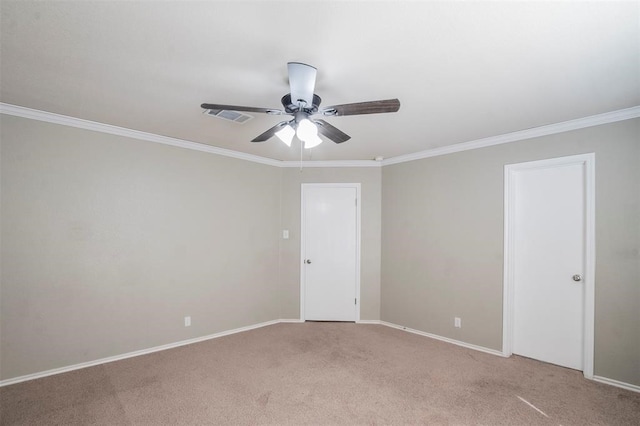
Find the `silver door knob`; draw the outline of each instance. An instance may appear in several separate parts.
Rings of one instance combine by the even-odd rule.
[[[581,281],[582,280],[582,276],[580,274],[577,274],[573,275],[572,279],[577,282]]]
[[[307,264],[311,264],[311,260],[310,259],[306,259],[305,262]]]

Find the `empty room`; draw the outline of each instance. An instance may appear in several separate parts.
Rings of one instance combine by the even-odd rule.
[[[0,425],[329,424],[640,425],[640,2],[636,1],[202,1],[0,1]]]

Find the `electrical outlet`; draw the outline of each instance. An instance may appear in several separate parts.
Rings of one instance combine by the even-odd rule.
[[[454,324],[455,328],[461,328],[461,318],[457,317],[454,317]]]
[[[184,319],[184,326],[187,327],[191,326],[191,317],[189,316],[185,316]]]

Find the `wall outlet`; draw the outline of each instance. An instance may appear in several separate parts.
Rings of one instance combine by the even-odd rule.
[[[461,318],[457,317],[454,317],[454,326],[457,328],[461,328]]]
[[[189,316],[185,316],[184,319],[184,326],[187,327],[191,326],[191,317]]]

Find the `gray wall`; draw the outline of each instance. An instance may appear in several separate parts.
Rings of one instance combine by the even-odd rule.
[[[278,318],[299,318],[300,214],[300,183],[359,182],[362,186],[361,319],[379,319],[498,350],[502,345],[503,164],[596,151],[597,246],[595,374],[640,385],[640,206],[640,119],[498,146],[379,168],[331,168],[283,169],[167,146],[14,117],[0,115],[1,166],[0,379],[5,379],[188,339]],[[453,315],[463,317],[463,329],[453,329]],[[194,318],[190,329],[182,326],[185,314]],[[282,228],[290,230],[290,240],[280,239]]]
[[[382,255],[381,320],[497,350],[502,348],[503,236],[503,171],[506,164],[591,152],[596,152],[596,277],[595,374],[640,386],[640,159],[640,120],[636,119],[551,136],[426,159],[384,167],[382,173]],[[453,316],[461,316],[463,326],[460,330],[453,327]]]
[[[361,320],[380,320],[380,285],[381,221],[381,168],[306,168],[301,171],[297,168],[287,168],[282,171],[282,229],[290,230],[290,239],[282,240],[281,259],[281,306],[282,318],[300,318],[300,230],[301,183],[361,183],[361,299],[360,314]]]
[[[279,318],[278,265],[280,214],[280,172],[278,168],[167,146],[25,119],[1,115],[1,259],[0,319],[1,375],[4,379],[161,345]],[[192,315],[192,326],[185,329],[182,317]]]

